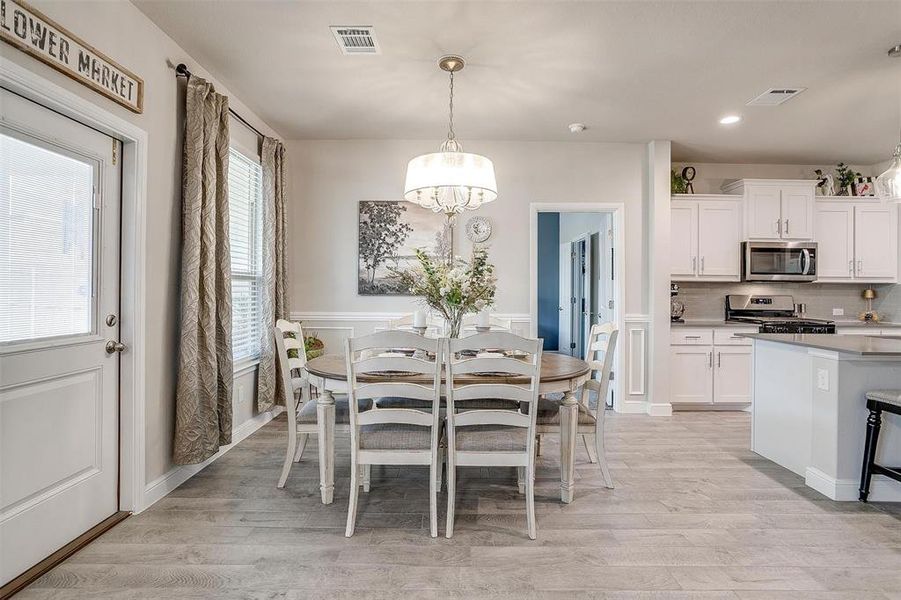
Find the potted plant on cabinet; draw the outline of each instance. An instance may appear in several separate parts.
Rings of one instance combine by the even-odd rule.
[[[861,176],[861,173],[855,171],[848,166],[841,162],[836,167],[836,179],[839,185],[839,191],[838,195],[843,196],[857,196],[855,186],[856,178]]]

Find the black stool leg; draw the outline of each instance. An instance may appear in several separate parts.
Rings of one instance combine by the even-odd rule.
[[[872,475],[872,468],[875,462],[878,439],[881,428],[881,408],[875,407],[868,407],[870,411],[867,421],[867,429],[862,470],[859,499],[863,502],[867,502]]]

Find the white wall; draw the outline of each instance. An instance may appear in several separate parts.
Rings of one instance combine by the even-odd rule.
[[[435,150],[435,140],[351,140],[347,141],[290,141],[288,147],[292,237],[290,266],[292,279],[292,310],[304,312],[373,312],[410,311],[414,306],[412,299],[392,297],[360,297],[356,291],[356,243],[357,203],[361,200],[401,200],[406,163],[414,156]],[[529,312],[529,204],[533,202],[620,202],[625,204],[625,312],[645,313],[646,273],[643,214],[645,146],[641,144],[602,144],[477,141],[466,144],[466,150],[486,155],[494,161],[500,197],[476,212],[491,219],[493,227],[489,253],[499,277],[496,312],[521,314]],[[464,215],[456,228],[455,251],[467,255],[471,247],[463,229],[468,215]]]
[[[176,64],[184,61],[193,72],[208,78],[209,74],[130,2],[54,2],[31,0],[36,8],[145,80],[144,114],[137,115],[6,44],[0,44],[3,56],[148,131],[147,236],[149,251],[146,260],[145,304],[146,308],[146,463],[145,479],[149,484],[170,471],[174,425],[174,402],[178,288],[179,281],[181,148],[182,116],[179,106],[183,101],[173,69],[167,66],[167,59]],[[216,83],[217,90],[230,96],[230,105],[256,126],[270,135],[277,135],[220,84]],[[250,402],[236,408],[235,428],[250,414]],[[254,373],[241,377],[240,383],[252,390]]]
[[[596,233],[604,229],[609,216],[607,213],[560,213],[560,244],[570,242],[583,235]]]

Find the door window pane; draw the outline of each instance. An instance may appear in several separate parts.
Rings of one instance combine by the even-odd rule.
[[[96,166],[0,132],[0,343],[90,333],[92,329],[93,261],[94,232],[93,197]]]

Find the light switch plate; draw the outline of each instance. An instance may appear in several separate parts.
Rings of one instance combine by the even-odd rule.
[[[842,308],[833,308],[832,311],[832,316],[844,316],[844,309]]]
[[[817,388],[822,391],[829,391],[829,374],[828,370],[821,368],[817,368]]]

